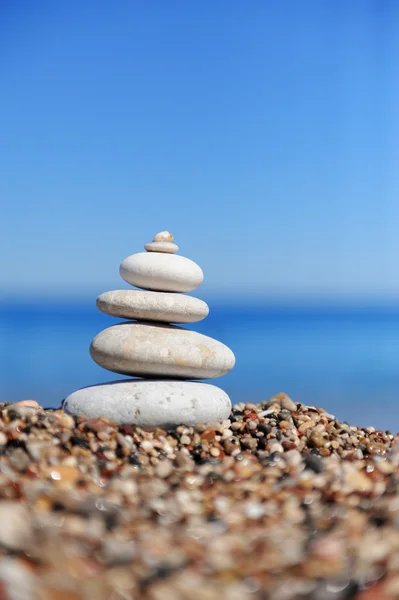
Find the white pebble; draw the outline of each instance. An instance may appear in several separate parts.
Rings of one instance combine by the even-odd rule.
[[[245,503],[244,512],[247,517],[253,519],[258,519],[262,517],[265,513],[265,510],[263,505],[259,503],[250,501]]]

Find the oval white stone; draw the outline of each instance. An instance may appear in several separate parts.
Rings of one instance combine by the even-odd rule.
[[[203,282],[203,273],[200,267],[194,262],[182,256],[172,254],[152,252],[142,252],[130,256],[125,259],[120,266],[120,274],[123,279],[132,285],[144,289],[169,292],[188,292],[197,288]]]
[[[97,299],[97,307],[103,312],[118,317],[130,319],[162,321],[168,323],[172,322],[177,323],[187,323],[200,321],[208,315],[209,311],[208,305],[200,299],[180,294],[175,294],[160,292],[132,290],[116,290],[103,293]]]
[[[106,417],[115,421],[119,424],[130,424],[149,429],[156,427],[167,429],[180,424],[191,426],[213,422],[221,422],[229,417],[231,409],[231,403],[227,394],[219,388],[209,384],[193,382],[173,381],[123,380],[93,386],[81,389],[68,396],[63,403],[63,408],[67,413],[77,416],[82,415],[89,418]]]
[[[169,377],[187,379],[206,379],[218,377],[226,374],[232,369],[235,363],[235,357],[232,351],[224,344],[202,334],[179,327],[170,325],[160,325],[153,323],[148,323],[125,322],[106,329],[99,333],[93,340],[90,347],[90,354],[94,361],[104,368],[122,374],[138,376]]]

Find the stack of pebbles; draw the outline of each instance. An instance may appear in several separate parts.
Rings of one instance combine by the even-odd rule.
[[[169,428],[181,423],[188,425],[221,421],[229,418],[231,403],[225,392],[213,385],[186,380],[196,380],[216,378],[228,373],[234,367],[235,357],[231,350],[223,344],[209,337],[169,323],[191,323],[204,319],[209,311],[207,304],[199,299],[181,294],[195,289],[203,282],[203,272],[195,262],[176,254],[178,248],[169,232],[165,231],[155,235],[153,242],[145,245],[146,251],[129,256],[120,265],[120,275],[126,282],[142,290],[117,290],[104,293],[97,300],[97,307],[106,314],[131,320],[111,326],[99,333],[91,343],[90,352],[94,361],[110,371],[140,378],[115,381],[81,389],[66,397],[63,406],[65,411],[73,415],[83,415],[90,418],[105,416],[121,424],[132,424],[145,428]]]

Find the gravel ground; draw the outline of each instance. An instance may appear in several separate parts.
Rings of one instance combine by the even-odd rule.
[[[75,419],[61,411],[0,404],[0,600],[289,600],[293,599],[326,600],[383,600],[399,598],[399,440],[391,432],[353,426],[339,421],[322,409],[296,404],[282,393],[259,405],[241,403],[234,406],[230,419],[222,424],[146,432],[128,425],[118,427],[107,419]]]

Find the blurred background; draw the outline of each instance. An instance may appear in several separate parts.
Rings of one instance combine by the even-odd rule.
[[[156,232],[168,228],[175,236],[181,254],[195,260],[204,269],[205,282],[194,294],[210,304],[210,316],[194,328],[228,344],[237,356],[236,368],[217,383],[229,393],[233,401],[261,401],[283,390],[295,400],[320,406],[351,423],[399,430],[399,235],[399,72],[399,4],[394,0],[211,1],[187,2],[183,0],[54,2],[43,0],[4,0],[0,5],[1,144],[0,327],[0,402],[32,398],[47,406],[58,406],[63,398],[78,387],[118,378],[94,364],[87,353],[91,339],[101,330],[117,321],[95,309],[96,296],[106,290],[129,288],[118,276],[119,263],[128,255],[140,251]]]

